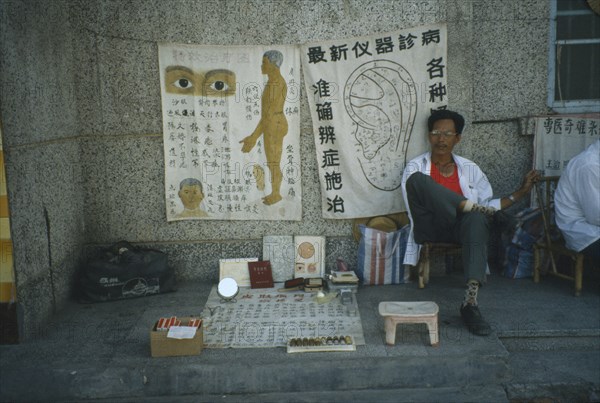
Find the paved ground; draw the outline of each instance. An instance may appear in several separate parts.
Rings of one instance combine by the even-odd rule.
[[[357,295],[366,343],[355,352],[298,354],[288,355],[285,348],[239,349],[205,349],[199,356],[151,358],[149,350],[149,329],[159,316],[200,314],[213,284],[180,284],[177,292],[144,298],[89,305],[72,304],[55,317],[50,325],[39,330],[39,338],[19,345],[0,346],[0,401],[71,401],[102,400],[114,402],[279,401],[379,401],[450,401],[575,402],[600,401],[600,275],[586,276],[582,297],[573,297],[571,282],[545,277],[539,285],[529,279],[511,280],[493,274],[480,293],[480,308],[495,330],[490,337],[476,337],[467,332],[460,320],[458,309],[463,294],[462,275],[434,275],[427,289],[419,290],[415,284],[361,287]],[[382,319],[377,312],[378,302],[391,300],[406,301],[433,300],[440,306],[440,347],[429,347],[425,325],[406,325],[398,327],[396,346],[386,346]]]

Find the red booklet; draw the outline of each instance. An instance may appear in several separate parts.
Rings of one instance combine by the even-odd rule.
[[[255,262],[248,262],[248,266],[251,286],[251,288],[271,288],[274,286],[271,266],[270,261],[257,261]]]

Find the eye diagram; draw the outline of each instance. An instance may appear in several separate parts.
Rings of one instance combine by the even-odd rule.
[[[357,157],[365,178],[377,189],[389,191],[399,188],[401,181],[401,173],[405,164],[406,154],[417,110],[416,87],[413,79],[406,69],[397,63],[385,60],[377,60],[368,62],[360,66],[349,76],[344,89],[344,101],[346,110],[353,121],[355,128],[354,135],[358,143]]]
[[[165,84],[167,92],[176,94],[218,97],[226,97],[235,94],[236,90],[236,74],[232,71],[224,69],[216,69],[204,72],[194,71],[188,67],[175,65],[167,67],[165,71]]]

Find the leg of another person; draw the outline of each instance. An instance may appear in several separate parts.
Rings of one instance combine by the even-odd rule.
[[[600,239],[599,239],[594,242],[585,248],[581,251],[584,255],[595,260],[600,260]]]

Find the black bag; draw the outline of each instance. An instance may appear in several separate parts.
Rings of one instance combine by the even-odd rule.
[[[175,290],[175,279],[174,270],[168,266],[168,259],[166,253],[156,250],[136,247],[125,241],[121,241],[104,250],[100,251],[97,257],[87,262],[80,272],[79,302],[98,302],[137,297],[173,291]]]

